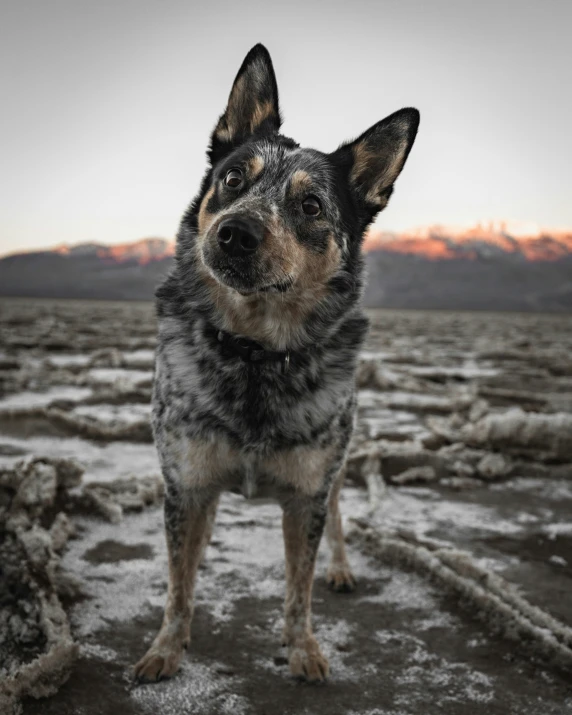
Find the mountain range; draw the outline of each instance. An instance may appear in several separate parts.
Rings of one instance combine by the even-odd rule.
[[[544,231],[498,222],[467,228],[435,226],[402,233],[370,231],[364,244],[368,273],[365,304],[372,307],[488,310],[572,311],[572,231]],[[132,243],[113,245],[86,243],[73,246],[61,245],[49,250],[13,254],[0,259],[0,296],[146,300],[152,298],[154,287],[169,270],[174,255],[174,243],[160,238],[148,238]]]
[[[462,258],[473,260],[507,257],[529,261],[555,261],[572,255],[572,231],[559,230],[555,231],[538,230],[531,226],[521,225],[509,222],[492,222],[486,225],[481,224],[468,228],[461,228],[441,226],[432,226],[405,233],[369,232],[364,245],[366,251],[382,250],[405,255],[417,255],[428,259],[443,260]]]

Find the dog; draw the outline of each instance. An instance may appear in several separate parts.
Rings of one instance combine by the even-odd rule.
[[[219,495],[223,490],[240,491],[248,498],[273,495],[282,507],[286,568],[285,623],[283,633],[291,674],[311,682],[325,680],[330,668],[311,630],[311,599],[316,555],[324,528],[333,554],[326,578],[333,591],[351,591],[355,584],[346,556],[338,500],[356,406],[355,369],[369,324],[361,306],[364,265],[361,248],[364,232],[389,199],[416,137],[420,112],[409,107],[396,112],[330,154],[304,148],[279,133],[281,122],[276,79],[268,51],[259,43],[248,53],[234,81],[227,105],[212,134],[208,152],[209,166],[197,196],[181,219],[173,270],[156,291],[158,330],[152,412],[152,426],[165,484],[164,512],[169,561],[168,595],[162,626],[147,653],[135,666],[135,679],[144,683],[173,676],[189,643],[196,573],[212,531]]]

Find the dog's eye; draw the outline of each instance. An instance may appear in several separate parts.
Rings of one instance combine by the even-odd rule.
[[[302,203],[302,208],[305,214],[312,216],[316,216],[320,214],[321,210],[321,205],[317,198],[313,196],[307,196]]]
[[[225,177],[224,181],[226,185],[232,188],[237,188],[241,185],[243,180],[242,176],[242,172],[238,169],[230,169],[227,173]]]

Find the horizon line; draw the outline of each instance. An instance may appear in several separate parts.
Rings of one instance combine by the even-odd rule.
[[[454,235],[460,235],[467,232],[480,230],[500,234],[505,233],[516,238],[538,238],[545,235],[572,235],[572,227],[543,227],[536,223],[509,219],[487,219],[471,223],[460,224],[434,223],[414,226],[403,230],[390,229],[374,224],[370,225],[365,232],[365,244],[369,237],[385,235],[389,237],[407,236],[421,239],[428,238],[432,232],[448,233]],[[159,240],[175,245],[177,238],[176,236],[170,238],[156,235],[150,235],[130,240],[122,240],[107,242],[105,240],[89,239],[72,243],[63,242],[49,246],[10,251],[0,254],[0,260],[11,256],[46,252],[51,253],[77,247],[91,245],[104,247],[127,246],[150,240]]]

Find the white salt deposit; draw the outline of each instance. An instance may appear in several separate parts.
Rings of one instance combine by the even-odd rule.
[[[66,400],[77,402],[89,397],[93,391],[89,388],[60,385],[49,388],[43,392],[25,391],[9,395],[0,400],[0,410],[5,409],[47,406],[55,400]]]
[[[95,481],[111,481],[120,477],[158,473],[160,469],[156,450],[153,444],[121,442],[98,443],[80,438],[66,438],[34,437],[23,439],[2,436],[2,444],[21,450],[25,454],[43,455],[55,457],[72,457],[85,467],[84,483]],[[11,464],[22,457],[0,456],[0,464]]]
[[[388,487],[376,513],[373,517],[375,524],[384,529],[410,531],[420,538],[431,536],[434,532],[447,533],[451,544],[461,534],[471,531],[505,534],[516,534],[522,532],[522,527],[511,520],[501,518],[494,508],[482,505],[442,499],[439,493],[428,488],[398,488]],[[355,517],[359,515],[352,504],[351,514]],[[345,491],[350,495],[353,490],[348,487]]]
[[[428,366],[408,366],[407,371],[411,374],[419,376],[432,378],[447,377],[469,379],[480,377],[492,377],[499,374],[499,369],[480,367],[475,364],[467,364],[456,367],[438,366],[440,367]]]
[[[117,368],[92,368],[85,374],[95,383],[106,385],[119,384],[126,387],[129,386],[134,387],[141,383],[146,382],[152,379],[152,371],[148,370],[144,370]]]
[[[215,711],[222,712],[229,715],[248,715],[251,706],[245,698],[228,691],[236,689],[240,679],[213,673],[214,668],[185,659],[182,664],[180,673],[174,679],[160,683],[139,686],[131,691],[131,696],[134,702],[145,713],[165,715],[204,715],[206,702]]]
[[[123,357],[127,363],[135,363],[149,361],[154,361],[154,350],[146,349],[139,349],[137,350],[127,351],[123,351]]]
[[[149,418],[151,413],[151,404],[130,404],[122,405],[100,404],[82,405],[76,408],[72,413],[82,416],[92,418],[105,423],[115,423],[132,424]]]
[[[550,540],[555,540],[559,536],[568,536],[572,535],[572,522],[559,522],[546,525],[543,528],[543,530],[547,535]]]
[[[47,359],[47,363],[55,367],[79,366],[83,366],[88,364],[90,360],[90,354],[59,354],[57,355],[52,355]]]

